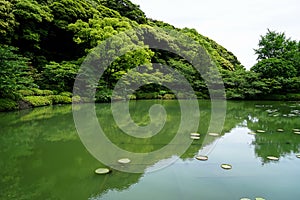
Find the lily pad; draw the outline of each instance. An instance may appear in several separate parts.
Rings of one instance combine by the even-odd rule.
[[[201,138],[197,136],[191,136],[191,139],[195,140],[199,140]]]
[[[190,136],[200,137],[200,134],[198,133],[191,133]]]
[[[95,173],[101,175],[110,173],[110,169],[106,168],[99,168],[95,170]]]
[[[209,135],[215,137],[217,137],[221,134],[215,133],[209,133]]]
[[[223,169],[228,170],[232,169],[232,166],[229,164],[222,164],[221,166]]]
[[[277,129],[278,132],[284,132],[284,130],[282,129]]]
[[[262,130],[258,130],[255,132],[260,133],[265,133],[267,131]]]
[[[122,158],[124,159],[120,159],[117,161],[121,164],[127,164],[131,162],[131,160],[127,158]]]
[[[272,156],[268,156],[267,159],[275,161],[278,161],[280,159],[278,157]]]
[[[197,156],[196,159],[202,161],[207,161],[208,159],[208,157],[206,156]]]

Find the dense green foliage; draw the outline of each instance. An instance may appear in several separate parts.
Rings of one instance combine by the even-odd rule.
[[[15,95],[16,91],[27,87],[32,87],[33,85],[33,81],[31,77],[30,76],[30,70],[29,63],[28,59],[25,58],[16,53],[17,52],[17,48],[1,44],[0,45],[0,97],[7,97],[15,99],[14,95]]]
[[[74,80],[83,61],[91,50],[112,36],[126,32],[137,27],[143,27],[149,30],[153,27],[159,27],[168,30],[170,34],[153,34],[153,41],[188,52],[177,41],[176,35],[172,35],[172,31],[178,32],[191,38],[204,48],[223,75],[228,99],[239,99],[260,98],[265,95],[276,94],[297,93],[299,86],[300,63],[299,42],[286,38],[285,34],[268,31],[267,36],[262,36],[259,42],[259,48],[255,51],[258,56],[258,63],[252,68],[251,72],[246,71],[236,57],[230,52],[212,40],[200,34],[194,29],[185,28],[179,29],[167,23],[146,18],[144,12],[139,7],[128,0],[53,0],[49,1],[43,0],[0,0],[0,35],[1,39],[0,54],[0,98],[21,101],[31,100],[33,105],[37,98],[32,96],[43,96],[43,95],[27,93],[37,88],[43,91],[51,90],[54,96],[62,92],[72,92]],[[152,67],[150,63],[159,63],[170,66],[183,75],[189,82],[199,98],[209,98],[207,86],[202,77],[189,62],[179,56],[172,53],[156,49],[147,48],[147,42],[143,44],[146,48],[140,48],[134,51],[130,51],[135,42],[135,38],[142,37],[136,34],[130,35],[125,34],[107,48],[113,49],[107,54],[112,56],[120,52],[128,52],[122,56],[117,58],[104,73],[97,86],[96,97],[97,102],[109,101],[114,87],[120,78],[136,66],[147,65],[147,70],[143,73],[135,72],[134,76],[141,76],[143,80],[149,78],[149,72],[158,84],[162,84],[181,81],[174,76],[167,75],[168,71],[162,73]],[[161,98],[165,95],[173,98],[173,93],[167,89],[160,86],[150,84],[135,92],[130,98]],[[60,102],[59,100],[51,100],[50,104]],[[183,98],[189,98],[184,94],[177,94]],[[50,103],[42,100],[41,105]]]

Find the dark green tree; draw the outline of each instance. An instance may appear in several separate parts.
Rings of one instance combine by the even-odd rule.
[[[264,59],[260,61],[255,65],[253,66],[251,70],[257,73],[260,73],[263,78],[276,78],[280,77],[287,78],[295,77],[297,75],[297,71],[293,65],[294,64],[290,61],[278,58],[267,58],[269,59]]]
[[[29,76],[30,74],[30,68],[28,64],[28,59],[23,57],[19,55],[16,48],[10,46],[4,45],[0,45],[0,98],[15,98],[14,94],[20,89],[25,89],[28,87],[32,87],[33,85],[33,79]]]
[[[297,42],[286,37],[285,33],[275,32],[277,31],[272,31],[268,29],[268,31],[266,35],[260,37],[259,44],[258,43],[259,48],[258,49],[254,49],[255,53],[258,57],[257,56],[257,60],[261,60],[271,58],[278,58],[287,60],[291,60],[293,59],[293,55],[299,51],[298,44]]]
[[[147,22],[147,20],[144,12],[141,10],[140,9],[138,5],[134,4],[128,0],[99,0],[101,4],[111,9],[118,11],[121,15],[139,23],[139,24],[143,24]]]

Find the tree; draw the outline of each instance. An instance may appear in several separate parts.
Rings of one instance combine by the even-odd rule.
[[[261,36],[261,38],[258,45],[259,47],[258,49],[254,49],[256,55],[257,54],[258,55],[257,60],[261,60],[271,58],[278,58],[287,60],[291,60],[293,59],[293,55],[299,50],[298,44],[297,42],[286,37],[285,33],[281,33],[273,31],[270,31],[268,28],[268,32],[265,36]]]
[[[10,42],[10,37],[14,29],[14,28],[17,24],[15,20],[15,17],[13,13],[13,5],[10,1],[4,0],[0,0],[0,37],[3,43],[4,42]]]
[[[24,89],[28,87],[33,86],[33,79],[29,76],[29,72],[28,59],[23,57],[18,54],[17,53],[17,48],[1,44],[0,47],[0,97],[4,98],[7,97],[14,98],[14,93],[15,93],[20,89]]]
[[[138,5],[134,4],[128,0],[100,0],[100,3],[105,6],[111,9],[118,11],[121,15],[139,23],[139,24],[143,24],[147,22],[147,20],[144,12],[141,10],[140,9]]]
[[[264,78],[279,78],[277,77],[290,78],[294,77],[297,75],[297,71],[293,65],[294,64],[290,61],[282,59],[276,58],[267,58],[269,59],[264,59],[260,61],[255,65],[251,68],[251,70],[257,73],[260,73],[263,79]]]
[[[295,76],[300,75],[300,42],[291,39],[286,37],[285,33],[281,33],[273,31],[270,31],[269,28],[266,35],[261,37],[258,44],[259,48],[254,50],[258,57],[257,56],[258,63],[254,66],[252,70],[256,72],[261,73],[265,77],[271,78],[278,77],[290,78]]]
[[[75,78],[78,72],[79,68],[78,64],[64,61],[63,63],[50,62],[50,64],[46,65],[43,72],[42,73],[42,80],[44,88],[59,91],[57,92],[62,92],[66,91],[71,92],[73,88]]]

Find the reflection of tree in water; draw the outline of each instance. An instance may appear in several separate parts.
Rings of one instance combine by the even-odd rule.
[[[299,103],[285,102],[234,102],[231,107],[231,102],[229,102],[227,116],[227,118],[234,119],[234,118],[238,120],[232,120],[230,127],[235,125],[233,124],[243,123],[247,127],[253,131],[262,130],[267,131],[264,133],[257,133],[253,142],[253,145],[255,145],[255,152],[257,156],[261,158],[263,162],[269,162],[267,156],[283,157],[292,153],[298,153],[300,149],[300,136],[293,133],[293,129],[300,126],[299,121],[299,116],[297,111],[300,107]],[[284,129],[284,132],[278,132],[277,129]],[[226,120],[226,124],[228,123]]]
[[[56,106],[54,107],[48,107],[11,113],[0,113],[1,132],[0,143],[1,148],[0,153],[1,160],[0,167],[0,189],[1,187],[0,199],[86,199],[90,198],[92,193],[96,196],[112,189],[123,190],[140,180],[141,174],[128,174],[115,171],[105,176],[98,176],[94,174],[94,170],[99,167],[105,167],[87,152],[79,140],[75,129],[71,110],[71,106]]]
[[[0,199],[87,199],[93,197],[98,197],[110,190],[124,190],[138,182],[143,174],[131,174],[114,171],[110,174],[102,176],[95,175],[94,170],[99,167],[104,167],[87,152],[79,140],[75,129],[70,106],[57,106],[12,113],[1,113],[0,118],[1,127],[0,152],[1,161],[0,166],[0,186],[1,190]],[[226,133],[237,126],[246,127],[254,131],[260,129],[265,130],[266,133],[256,134],[254,143],[256,155],[262,158],[263,162],[268,162],[266,157],[270,155],[281,157],[300,151],[300,136],[293,133],[292,128],[300,128],[298,112],[300,105],[295,103],[265,102],[233,102],[229,101],[227,107],[227,113],[226,120],[222,134]],[[169,143],[177,132],[180,121],[180,110],[178,110],[176,101],[165,101],[163,103],[169,115],[165,126],[161,133],[150,139],[137,139],[124,134],[118,134],[119,131],[110,114],[110,104],[103,104],[97,108],[97,114],[101,125],[107,124],[103,127],[109,137],[116,145],[134,152],[149,152],[160,148]],[[208,101],[200,103],[201,112],[200,125],[198,131],[201,135],[201,139],[194,141],[185,154],[180,157],[184,160],[194,158],[201,147],[214,142],[216,138],[212,138],[203,145],[204,136],[207,132],[210,118],[210,105]],[[139,124],[145,125],[149,123],[148,111],[153,102],[142,103],[136,102],[131,105],[131,114],[134,121]],[[283,128],[285,132],[277,132],[277,128]],[[297,116],[288,115],[293,113]],[[188,138],[191,133],[187,133]]]

